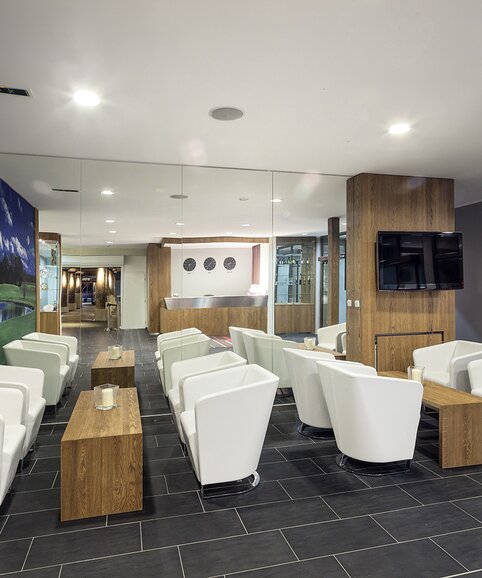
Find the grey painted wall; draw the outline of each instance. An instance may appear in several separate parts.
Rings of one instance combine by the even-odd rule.
[[[461,339],[482,342],[482,202],[456,209],[456,230],[463,232],[464,268],[464,289],[456,292],[456,338]]]

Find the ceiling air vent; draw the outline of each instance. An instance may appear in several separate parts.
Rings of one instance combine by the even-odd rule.
[[[9,87],[4,86],[0,86],[0,94],[5,94],[10,95],[27,97],[31,97],[31,95],[29,91],[25,89]]]
[[[51,188],[52,191],[56,192],[75,193],[79,193],[79,190],[77,189],[73,189],[55,188]]]

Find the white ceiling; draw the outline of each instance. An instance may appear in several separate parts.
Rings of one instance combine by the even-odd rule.
[[[247,0],[243,2],[217,0],[139,0],[132,2],[86,0],[82,2],[3,0],[0,23],[0,84],[31,89],[33,99],[0,95],[0,148],[2,152],[125,161],[182,164],[351,175],[361,172],[375,172],[455,178],[458,206],[482,200],[481,76],[482,48],[482,4],[481,0]],[[184,171],[185,190],[191,186],[190,199],[174,207],[168,194],[180,184],[179,167],[47,159],[15,161],[3,156],[0,175],[42,210],[42,218],[49,227],[63,221],[81,203],[82,222],[70,228],[71,241],[80,233],[85,244],[105,243],[107,233],[99,228],[114,206],[119,218],[116,242],[135,243],[157,240],[171,230],[182,205],[184,235],[217,234],[240,226],[239,220],[256,221],[250,234],[268,234],[271,187],[269,173],[229,173],[230,188],[214,186],[221,174]],[[274,229],[286,233],[322,231],[327,217],[345,213],[339,186],[345,179],[335,179],[328,190],[310,177],[280,175],[278,186],[285,190],[286,202],[275,207]],[[92,109],[80,108],[71,101],[72,91],[87,87],[100,93],[101,105]],[[217,122],[208,116],[209,109],[221,105],[239,106],[247,113],[235,122]],[[99,185],[112,179],[119,192],[115,199],[99,199]],[[414,127],[409,134],[397,137],[386,134],[389,125],[406,121]],[[41,184],[82,189],[80,196],[53,193]],[[228,204],[228,197],[235,198],[242,189],[254,204]],[[226,195],[225,211],[219,204]],[[215,187],[216,195],[205,197]]]

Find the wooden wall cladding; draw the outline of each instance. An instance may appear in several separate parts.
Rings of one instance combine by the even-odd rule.
[[[339,288],[340,262],[340,252],[339,217],[333,217],[328,219],[328,325],[339,324],[339,297],[340,293]]]
[[[160,323],[159,308],[163,298],[171,295],[171,249],[168,247],[162,247],[156,244],[149,244],[147,250],[147,274],[148,296],[148,330],[151,334],[160,332]]]
[[[375,335],[382,333],[407,333],[443,331],[445,341],[455,339],[455,291],[413,292],[377,292],[376,263],[376,240],[378,231],[452,231],[454,227],[454,185],[452,179],[447,179],[370,174],[361,174],[347,180],[347,299],[360,300],[360,308],[347,307],[347,359],[359,361],[371,365],[375,365]],[[411,354],[414,349],[426,343],[437,342],[438,336],[423,338],[418,336],[388,339],[379,342],[378,363],[379,369],[405,371],[412,361]]]
[[[221,336],[229,334],[229,326],[248,327],[254,329],[260,329],[266,331],[267,327],[267,307],[236,307],[214,308],[206,308],[175,310],[168,310],[161,306],[160,311],[160,329],[161,333],[172,331],[176,331],[185,328],[196,327],[207,335],[214,336]]]
[[[282,333],[305,333],[315,331],[314,324],[315,307],[313,303],[301,303],[297,304],[275,304],[275,329],[277,334]]]

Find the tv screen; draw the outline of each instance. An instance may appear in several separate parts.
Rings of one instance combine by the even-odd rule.
[[[442,290],[459,289],[463,288],[463,273],[462,234],[456,232],[452,233],[432,232],[378,232],[377,249],[378,289],[384,291]]]

